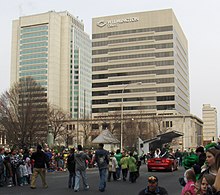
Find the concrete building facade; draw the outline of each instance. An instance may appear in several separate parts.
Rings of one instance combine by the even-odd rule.
[[[191,149],[195,149],[199,146],[203,144],[203,121],[199,118],[191,114],[187,115],[163,115],[149,116],[143,115],[143,116],[132,114],[124,117],[124,125],[128,124],[132,126],[133,132],[130,133],[137,132],[134,137],[133,133],[131,138],[135,141],[138,136],[144,141],[147,134],[148,138],[154,138],[156,135],[167,132],[174,131],[180,132],[184,135],[178,138],[177,138],[171,143],[171,147],[175,150],[178,149],[182,150],[186,149],[187,151]],[[116,138],[120,139],[120,115],[119,120],[114,117],[99,118],[86,120],[73,120],[67,122],[74,130],[76,137],[77,131],[77,125],[78,127],[78,139],[80,144],[85,144],[85,135],[89,135],[89,140],[91,141],[104,130],[107,128]],[[85,128],[85,124],[89,124],[89,128]],[[130,137],[129,132],[123,131]],[[75,141],[72,142],[75,143]]]
[[[93,69],[92,88],[92,108],[93,116],[96,117],[102,114],[106,114],[119,111],[123,108],[123,113],[134,113],[143,112],[149,114],[161,114],[168,113],[172,114],[176,113],[185,114],[190,114],[189,85],[188,48],[187,40],[171,8],[164,10],[134,13],[93,18],[92,23],[92,65]]]
[[[214,141],[217,141],[218,136],[217,121],[217,109],[209,104],[203,104],[202,113],[203,123],[204,121],[203,130],[203,138],[204,144]]]
[[[91,85],[92,80],[91,76],[92,72],[91,61],[91,41],[88,34],[84,33],[84,23],[65,11],[63,12],[48,11],[50,12],[35,15],[23,16],[18,19],[13,21],[12,35],[11,70],[11,86],[20,79],[30,76],[37,81],[37,83],[46,88],[48,101],[53,105],[71,114],[73,118],[81,118],[90,117],[91,113]]]

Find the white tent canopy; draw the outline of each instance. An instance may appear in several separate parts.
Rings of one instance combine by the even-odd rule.
[[[114,135],[108,130],[104,130],[99,134],[100,135],[96,137],[92,142],[93,143],[100,144],[98,143],[109,144],[118,144],[121,142],[117,139],[116,139]]]

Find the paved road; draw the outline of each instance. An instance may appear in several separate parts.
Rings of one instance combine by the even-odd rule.
[[[89,191],[83,191],[77,192],[77,194],[98,195],[102,194],[109,195],[137,195],[139,191],[145,187],[147,183],[147,176],[152,174],[158,176],[159,180],[159,184],[167,189],[169,195],[179,195],[181,191],[181,187],[177,179],[183,175],[183,168],[181,168],[177,171],[171,172],[173,173],[167,172],[156,172],[148,173],[145,165],[142,165],[140,172],[140,176],[136,183],[132,184],[128,182],[119,181],[113,182],[108,182],[106,192],[102,193],[98,191],[98,180],[99,182],[98,173],[98,169],[92,169],[88,170],[88,180],[90,187]],[[28,186],[18,187],[20,186],[8,188],[6,187],[0,188],[0,195],[72,195],[76,193],[71,189],[68,189],[67,186],[68,172],[56,172],[54,173],[48,173],[47,178],[48,183],[49,187],[47,189],[43,189],[41,186],[40,178],[38,178],[37,189],[32,189]]]

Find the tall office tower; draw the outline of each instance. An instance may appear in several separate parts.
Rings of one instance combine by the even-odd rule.
[[[92,79],[91,75],[92,70],[91,55],[91,41],[88,34],[84,33],[84,24],[67,12],[62,12],[49,11],[49,12],[40,14],[20,17],[19,19],[13,21],[12,47],[11,68],[11,85],[15,82],[24,77],[30,76],[36,80],[41,85],[46,88],[48,100],[51,104],[63,109],[67,112],[72,114],[72,118],[87,118],[91,113],[91,104],[92,96],[91,92],[92,86]]]
[[[93,101],[92,106],[93,117],[98,116],[104,113],[114,112],[123,109],[124,112],[135,113],[142,112],[155,114],[174,113],[188,114],[190,111],[189,88],[188,46],[186,38],[171,8],[166,10],[152,11],[144,12],[93,18],[92,43],[93,88],[92,89],[93,93],[92,97]]]
[[[217,112],[216,108],[210,106],[212,105],[209,104],[203,104],[202,114],[203,120],[203,140],[204,144],[206,144],[212,141],[217,141],[218,136],[217,135],[218,131],[217,128]]]

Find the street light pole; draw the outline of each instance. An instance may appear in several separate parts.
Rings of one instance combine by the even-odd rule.
[[[123,105],[124,97],[123,97],[125,89],[129,86],[134,85],[138,84],[136,85],[142,85],[142,82],[138,82],[134,83],[130,83],[124,86],[124,88],[122,90],[121,106],[121,125],[120,140],[120,148],[122,153],[123,147],[123,119],[124,121],[123,114]]]

